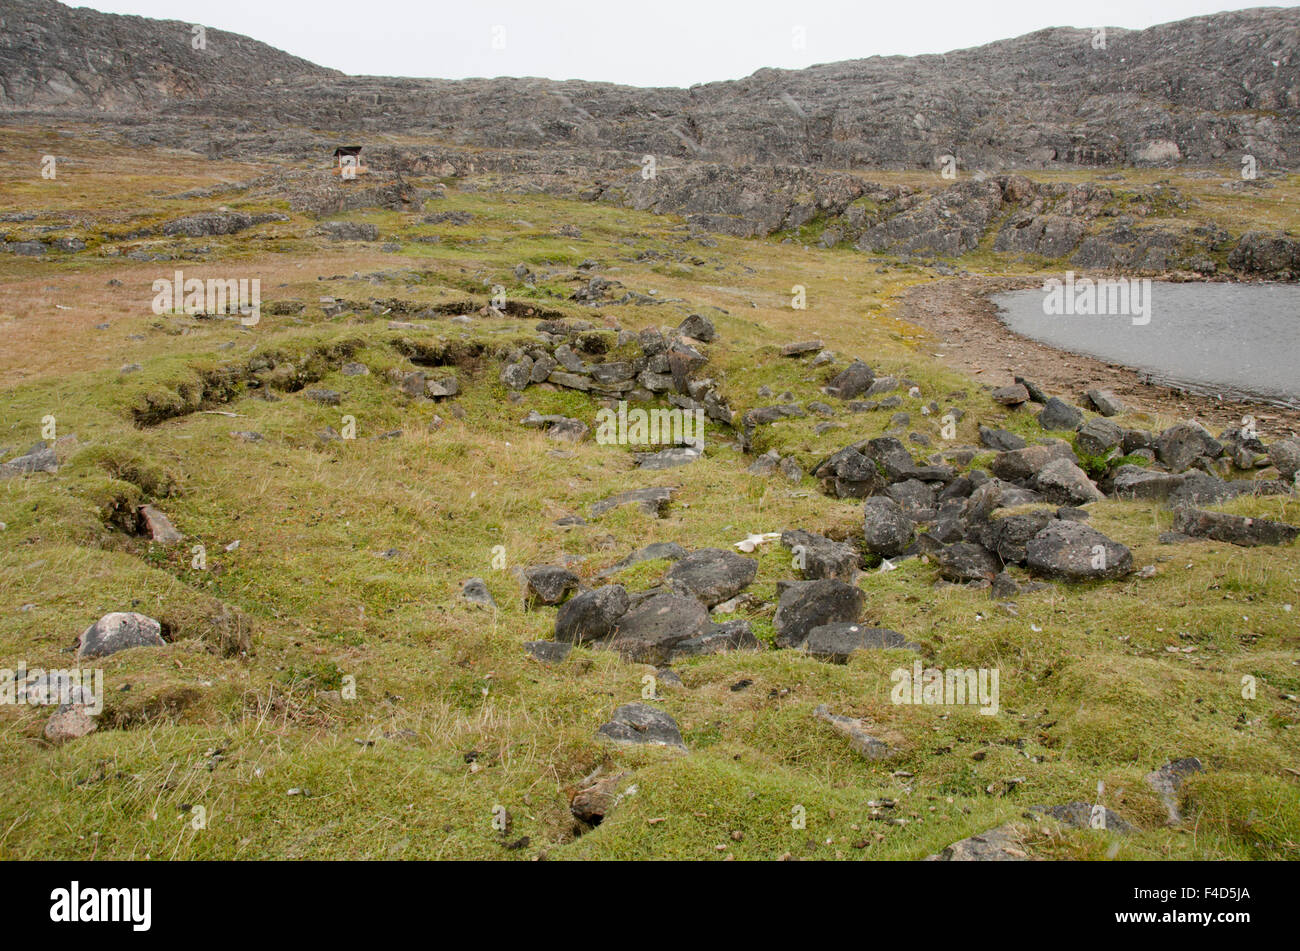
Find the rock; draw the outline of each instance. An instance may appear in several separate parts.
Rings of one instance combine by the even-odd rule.
[[[689,393],[688,385],[691,375],[698,369],[708,363],[708,358],[694,348],[677,339],[670,345],[667,352],[669,367],[676,387],[679,393]]]
[[[637,702],[623,705],[616,709],[611,720],[599,728],[598,733],[616,743],[624,745],[659,745],[685,749],[676,721],[666,713],[646,704]]]
[[[986,548],[998,556],[1005,564],[1020,564],[1026,560],[1028,542],[1051,523],[1052,517],[1047,510],[1009,515],[995,515],[977,529],[978,540]]]
[[[1078,463],[1074,453],[1067,443],[1059,440],[1054,440],[1048,443],[1038,444],[1021,449],[1001,452],[994,459],[990,466],[990,471],[999,478],[1012,482],[1021,482],[1029,480],[1040,470],[1051,461],[1061,459],[1073,464]]]
[[[956,583],[986,580],[991,582],[1001,571],[1002,566],[998,559],[983,546],[968,542],[960,542],[942,548],[933,556],[939,568],[940,578]]]
[[[1018,383],[994,389],[990,395],[994,402],[1007,406],[1017,406],[1029,401],[1029,391],[1021,384]]]
[[[1205,538],[1245,547],[1290,544],[1300,533],[1300,527],[1263,519],[1257,519],[1185,507],[1176,509],[1173,530],[1192,537]]]
[[[67,704],[50,716],[42,732],[49,742],[57,744],[85,736],[97,729],[97,724],[84,705],[78,704]]]
[[[1175,425],[1165,430],[1155,439],[1153,447],[1158,460],[1174,472],[1182,472],[1188,468],[1201,456],[1216,458],[1223,453],[1223,446],[1202,426],[1194,421],[1187,421]]]
[[[466,602],[484,607],[496,608],[497,606],[482,578],[469,578],[463,585],[460,597]]]
[[[139,507],[138,512],[139,523],[142,531],[153,541],[158,544],[169,545],[180,543],[184,540],[184,535],[177,530],[166,516],[152,505],[147,504]]]
[[[1112,493],[1119,498],[1157,500],[1167,499],[1172,491],[1182,484],[1186,477],[1182,475],[1150,470],[1131,464],[1124,464],[1115,470],[1111,478]]]
[[[1078,431],[1075,438],[1076,449],[1090,456],[1099,457],[1103,456],[1110,450],[1121,446],[1123,441],[1123,430],[1116,424],[1106,419],[1094,418],[1085,423]]]
[[[369,369],[365,364],[358,362],[344,362],[341,367],[341,373],[345,376],[364,376],[369,375]]]
[[[308,399],[321,405],[336,406],[340,404],[341,400],[341,395],[336,391],[323,388],[311,388],[304,391],[304,396]]]
[[[55,473],[59,469],[57,456],[54,450],[41,444],[25,454],[0,465],[0,480],[24,474],[39,472]]]
[[[1028,856],[1024,849],[1021,835],[1013,825],[1008,823],[985,832],[957,841],[946,847],[940,853],[926,857],[928,861],[1027,861]]]
[[[979,435],[981,444],[988,448],[1000,451],[1012,451],[1026,448],[1026,441],[1018,435],[1003,429],[993,429],[980,424]]]
[[[706,548],[691,553],[679,559],[666,574],[665,583],[670,589],[699,600],[708,608],[732,598],[751,584],[756,576],[758,565],[757,561],[727,550],[712,548]]]
[[[558,605],[580,587],[580,580],[577,575],[561,565],[545,565],[527,568],[524,573],[527,589],[527,598],[530,606],[540,603],[546,605]]]
[[[1049,462],[1040,469],[1033,479],[1034,486],[1048,500],[1056,504],[1080,505],[1104,499],[1104,495],[1088,477],[1085,472],[1072,462],[1058,458]]]
[[[78,643],[77,658],[81,659],[105,657],[125,649],[147,646],[163,646],[165,642],[161,635],[161,626],[158,621],[141,614],[132,612],[114,612],[105,615],[83,632]]]
[[[870,761],[887,758],[891,753],[889,746],[883,741],[872,736],[867,730],[867,725],[864,720],[831,713],[826,705],[820,705],[814,709],[814,716],[830,724],[835,730],[849,738],[853,749]]]
[[[822,350],[824,346],[821,340],[812,340],[787,344],[782,347],[781,354],[782,357],[800,357],[804,355]]]
[[[677,328],[679,333],[704,343],[711,343],[716,338],[716,330],[714,324],[702,315],[692,313]]]
[[[636,378],[636,371],[631,364],[623,362],[595,364],[590,369],[590,375],[595,382],[608,385],[627,382]]]
[[[789,483],[797,483],[803,480],[805,474],[792,457],[785,457],[778,463],[778,469],[781,474]]]
[[[1021,594],[1021,587],[1019,583],[1012,575],[1004,571],[998,574],[993,580],[990,593],[993,598],[999,600],[1009,600]]]
[[[639,469],[646,470],[660,470],[679,467],[693,463],[699,460],[703,454],[701,450],[695,448],[675,447],[652,453],[635,453],[636,464]]]
[[[1043,404],[1049,403],[1049,397],[1043,390],[1034,383],[1025,378],[1018,376],[1014,376],[1014,382],[1025,387],[1032,402]]]
[[[1110,417],[1126,413],[1127,409],[1110,390],[1096,389],[1091,389],[1086,392],[1086,397],[1099,414],[1105,417]]]
[[[816,658],[838,664],[845,664],[852,651],[876,649],[900,649],[919,650],[919,645],[908,643],[902,635],[891,629],[866,627],[853,623],[839,622],[812,628],[802,648]]]
[[[1120,578],[1133,569],[1131,553],[1128,548],[1111,540],[1083,523],[1054,520],[1026,543],[1026,564],[1033,573],[1046,577],[1070,581]]]
[[[1075,801],[1066,804],[1050,807],[1034,807],[1034,811],[1041,812],[1072,828],[1083,829],[1095,828],[1120,834],[1128,834],[1134,831],[1132,825],[1108,808],[1081,801]]]
[[[649,487],[619,493],[594,503],[589,510],[592,517],[597,517],[624,505],[637,503],[644,512],[657,518],[664,513],[676,489],[675,487]]]
[[[1204,768],[1198,758],[1190,757],[1170,762],[1146,775],[1145,780],[1159,795],[1168,813],[1168,825],[1175,826],[1182,823],[1179,800],[1179,793],[1186,777],[1195,773],[1203,772]]]
[[[558,664],[567,659],[572,649],[572,644],[560,641],[529,641],[524,644],[524,650],[536,660],[544,664]]]
[[[851,545],[834,541],[819,535],[800,530],[787,530],[782,533],[780,543],[791,550],[795,565],[800,569],[805,580],[836,579],[850,585],[854,584],[859,574],[859,558],[857,550]]]
[[[501,381],[509,388],[513,390],[521,390],[527,387],[531,382],[532,362],[524,362],[508,364],[504,367],[501,373]],[[551,373],[553,378],[557,373]]]
[[[1040,426],[1046,430],[1077,430],[1083,422],[1083,413],[1077,408],[1055,397],[1051,397],[1037,416]]]
[[[374,224],[342,221],[330,221],[321,223],[317,230],[334,241],[354,240],[361,241],[377,241],[379,237],[378,227]]]
[[[458,380],[454,377],[446,377],[436,380],[427,380],[424,394],[433,399],[440,399],[458,395],[460,391]]]
[[[557,361],[550,355],[544,353],[535,358],[530,374],[530,382],[539,384],[547,381],[558,365]]]
[[[548,425],[546,429],[546,437],[553,440],[576,443],[584,441],[590,434],[590,427],[582,421],[574,418],[561,417]]]
[[[1178,477],[1182,481],[1169,492],[1168,503],[1171,507],[1198,506],[1221,503],[1245,495],[1287,494],[1290,490],[1287,484],[1271,480],[1238,480],[1226,481],[1199,471],[1190,471]]]
[[[842,400],[854,399],[866,392],[871,386],[875,378],[873,370],[861,360],[855,360],[852,364],[833,378],[826,388],[827,393]]]
[[[626,771],[609,771],[602,765],[591,774],[579,781],[577,788],[570,802],[570,812],[580,821],[590,826],[598,825],[616,806],[620,800],[617,789],[632,775]]]
[[[577,594],[562,605],[557,615],[554,639],[576,644],[607,639],[614,634],[620,618],[628,611],[630,602],[627,592],[621,585],[607,585]]]
[[[773,619],[777,645],[781,647],[794,647],[802,644],[814,628],[838,622],[856,623],[865,603],[865,595],[862,590],[835,579],[823,579],[811,581],[778,581],[778,605]]]
[[[1300,439],[1289,437],[1273,443],[1268,448],[1269,460],[1277,469],[1282,479],[1291,482],[1295,481],[1297,472],[1300,472]]]
[[[677,643],[671,649],[669,660],[674,660],[685,657],[721,653],[744,649],[756,649],[760,647],[760,643],[754,635],[748,620],[736,619],[719,624],[712,623],[699,635]]]
[[[618,619],[614,636],[607,646],[616,650],[627,660],[644,663],[660,664],[668,661],[675,646],[681,642],[699,637],[709,630],[711,624],[707,610],[697,599],[667,592],[645,598],[631,607]]]
[[[914,535],[914,523],[904,512],[897,502],[885,496],[873,496],[864,502],[864,543],[868,550],[883,557],[892,557],[902,554],[912,542]]]

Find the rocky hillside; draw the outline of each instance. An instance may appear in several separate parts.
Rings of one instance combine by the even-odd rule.
[[[120,112],[148,110],[169,102],[230,94],[238,88],[266,89],[300,77],[326,78],[338,74],[243,36],[207,28],[201,36],[194,34],[190,23],[100,13],[90,9],[74,9],[52,0],[5,0],[0,5],[0,108],[33,108],[86,109]]]
[[[196,115],[275,128],[297,126],[346,130],[417,131],[455,144],[518,149],[569,147],[718,161],[844,167],[927,168],[949,153],[966,169],[998,170],[1023,166],[1235,163],[1248,152],[1266,167],[1293,167],[1300,142],[1299,10],[1267,8],[1196,18],[1137,31],[1108,30],[1104,49],[1095,48],[1092,30],[1053,29],[941,56],[877,57],[789,71],[765,69],[741,80],[677,89],[643,89],[600,83],[512,79],[450,81],[341,76],[239,36],[209,30],[205,52],[191,50],[189,25],[69,9],[51,0],[0,1],[0,107]]]

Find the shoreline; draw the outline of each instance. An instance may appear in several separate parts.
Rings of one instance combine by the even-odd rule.
[[[967,277],[944,279],[910,288],[900,299],[892,315],[927,332],[931,338],[930,355],[992,387],[1010,384],[1016,374],[1031,380],[1049,392],[1085,408],[1090,405],[1084,393],[1091,388],[1109,389],[1133,412],[1184,419],[1197,419],[1216,433],[1241,424],[1242,416],[1254,416],[1270,440],[1300,433],[1300,409],[1277,405],[1262,397],[1208,395],[1154,381],[1150,371],[1062,350],[1013,332],[1002,323],[991,297],[999,292],[1040,287],[1043,279],[1026,277]]]

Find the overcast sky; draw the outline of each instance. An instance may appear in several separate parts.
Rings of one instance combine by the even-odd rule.
[[[1192,16],[1260,5],[1229,0],[1101,0],[1046,3],[1039,0],[774,0],[467,0],[141,0],[75,1],[69,5],[190,22],[244,34],[317,63],[353,74],[449,78],[503,76],[598,80],[638,85],[688,86],[700,82],[741,78],[764,66],[791,68],[874,55],[941,53],[1057,26],[1139,28]]]

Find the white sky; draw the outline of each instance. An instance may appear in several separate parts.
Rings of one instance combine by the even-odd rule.
[[[1057,26],[1138,28],[1198,15],[1261,5],[1223,0],[993,0],[692,0],[258,0],[74,0],[68,5],[189,22],[241,33],[317,63],[353,74],[449,78],[519,76],[606,81],[645,86],[688,86],[696,83],[745,77],[763,66],[792,68],[875,55],[941,53]],[[493,48],[495,28],[503,29],[504,48]],[[804,47],[795,47],[795,27],[803,28]]]

